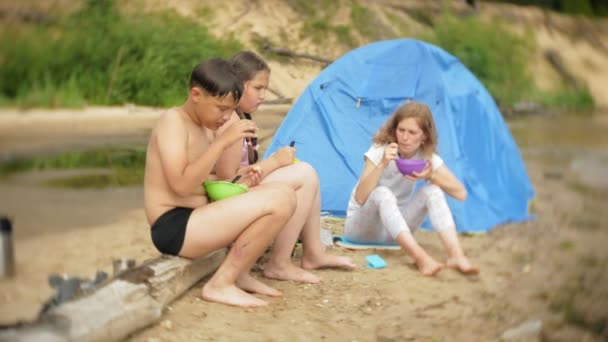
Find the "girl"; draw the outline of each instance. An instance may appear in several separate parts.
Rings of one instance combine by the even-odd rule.
[[[319,283],[320,278],[305,269],[333,268],[352,269],[356,267],[349,258],[326,254],[320,238],[320,193],[318,176],[312,167],[304,162],[294,163],[295,147],[285,146],[267,159],[260,161],[257,150],[257,139],[246,139],[232,146],[223,156],[216,169],[218,176],[223,179],[229,179],[237,175],[253,175],[258,177],[247,177],[250,181],[249,186],[256,186],[258,182],[263,185],[273,183],[289,184],[296,192],[297,204],[295,212],[275,240],[270,258],[264,267],[263,273],[265,277],[282,280],[289,280],[306,283]],[[270,68],[261,58],[252,52],[245,51],[236,54],[229,60],[244,83],[244,93],[231,119],[225,126],[226,128],[243,118],[250,119],[252,113],[256,111],[264,99],[269,82]],[[292,251],[298,238],[302,240],[303,252],[300,268],[293,264],[291,260]]]
[[[373,138],[373,144],[365,154],[365,166],[360,178],[353,190],[350,198],[345,225],[345,235],[351,240],[363,242],[389,242],[396,241],[414,260],[419,270],[425,275],[434,275],[445,266],[433,259],[416,241],[412,235],[428,214],[433,227],[438,233],[448,252],[447,266],[455,268],[466,274],[476,274],[479,270],[470,264],[463,252],[458,239],[453,218],[443,192],[463,202],[467,194],[465,188],[451,172],[436,153],[437,137],[431,111],[425,104],[410,102],[400,107]],[[428,161],[426,167],[419,173],[414,172],[412,176],[402,176],[393,161],[399,157],[406,159],[424,159]],[[415,183],[422,179],[427,182],[412,196]]]

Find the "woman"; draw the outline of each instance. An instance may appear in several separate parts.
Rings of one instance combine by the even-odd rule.
[[[294,163],[296,148],[289,146],[284,147],[265,160],[259,160],[256,139],[246,139],[241,143],[236,144],[222,156],[215,170],[221,179],[228,179],[238,174],[245,175],[254,174],[258,177],[248,177],[252,181],[247,185],[252,186],[259,184],[276,183],[288,184],[296,191],[297,205],[295,212],[275,240],[269,260],[264,266],[264,277],[308,283],[319,283],[321,278],[305,270],[309,269],[330,268],[354,269],[355,265],[349,258],[327,254],[320,238],[320,198],[319,179],[314,169],[305,162]],[[229,60],[244,83],[244,92],[232,118],[225,126],[226,128],[241,119],[251,120],[251,113],[255,112],[264,99],[269,82],[270,69],[266,62],[253,52],[245,51],[236,54]],[[298,238],[302,241],[303,251],[300,268],[293,264],[291,260],[292,251]]]
[[[373,144],[365,154],[365,166],[360,178],[353,190],[350,198],[345,225],[345,235],[353,241],[368,242],[397,242],[414,260],[422,274],[431,276],[440,271],[444,266],[433,259],[414,239],[413,234],[427,215],[448,251],[447,266],[455,268],[466,274],[476,274],[479,270],[470,264],[463,252],[458,239],[453,218],[443,192],[462,202],[466,199],[466,189],[451,172],[436,153],[437,137],[431,111],[425,104],[410,102],[398,108],[373,138]],[[403,176],[393,161],[398,158],[409,159],[424,159],[428,161],[426,166],[421,172]],[[414,194],[414,184],[420,180],[427,182]]]

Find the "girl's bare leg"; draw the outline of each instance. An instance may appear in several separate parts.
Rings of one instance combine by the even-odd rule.
[[[233,244],[226,258],[215,273],[202,289],[202,297],[207,300],[236,306],[253,307],[267,305],[268,303],[244,291],[237,284],[244,286],[246,290],[269,295],[275,295],[277,291],[246,275],[255,261],[264,251],[294,212],[296,203],[295,193],[290,187],[279,184],[271,184],[257,187],[244,194],[207,205],[194,211],[188,223],[185,240],[179,256],[194,258]]]
[[[316,185],[315,198],[307,219],[302,230],[301,237],[303,248],[303,254],[301,262],[301,266],[305,269],[336,268],[351,270],[356,267],[350,258],[333,255],[326,253],[320,237],[320,194],[319,187]]]
[[[320,199],[318,178],[313,168],[305,163],[298,163],[275,171],[264,179],[263,183],[279,183],[288,184],[296,191],[297,201],[297,207],[292,217],[278,235],[275,241],[270,259],[264,268],[264,275],[270,278],[282,280],[288,280],[306,283],[320,283],[320,278],[304,270],[303,268],[338,267],[351,269],[356,266],[347,258],[326,255],[320,239]],[[299,236],[301,237],[304,248],[304,255],[302,259],[302,269],[291,262],[291,254]]]

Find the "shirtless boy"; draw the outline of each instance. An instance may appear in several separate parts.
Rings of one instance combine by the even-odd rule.
[[[257,137],[257,128],[251,120],[240,120],[221,133],[216,132],[231,116],[243,92],[242,82],[227,61],[215,58],[199,63],[191,73],[188,98],[182,106],[170,109],[162,115],[152,132],[147,149],[144,185],[145,212],[151,227],[152,240],[157,249],[162,253],[190,258],[200,257],[232,244],[228,255],[215,273],[202,289],[202,298],[209,301],[244,307],[257,307],[269,304],[251,293],[269,296],[281,296],[280,292],[262,283],[249,274],[250,268],[271,243],[293,214],[296,206],[296,193],[290,186],[280,183],[261,184],[240,195],[217,202],[209,202],[202,186],[203,181],[214,178],[215,165],[225,149],[246,138]],[[256,176],[252,173],[243,176],[242,181],[246,183]]]

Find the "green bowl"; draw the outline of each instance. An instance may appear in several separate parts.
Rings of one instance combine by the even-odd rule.
[[[206,181],[202,184],[208,196],[211,201],[217,201],[235,196],[244,193],[248,191],[248,187],[246,185],[242,184],[231,183],[226,181]]]

